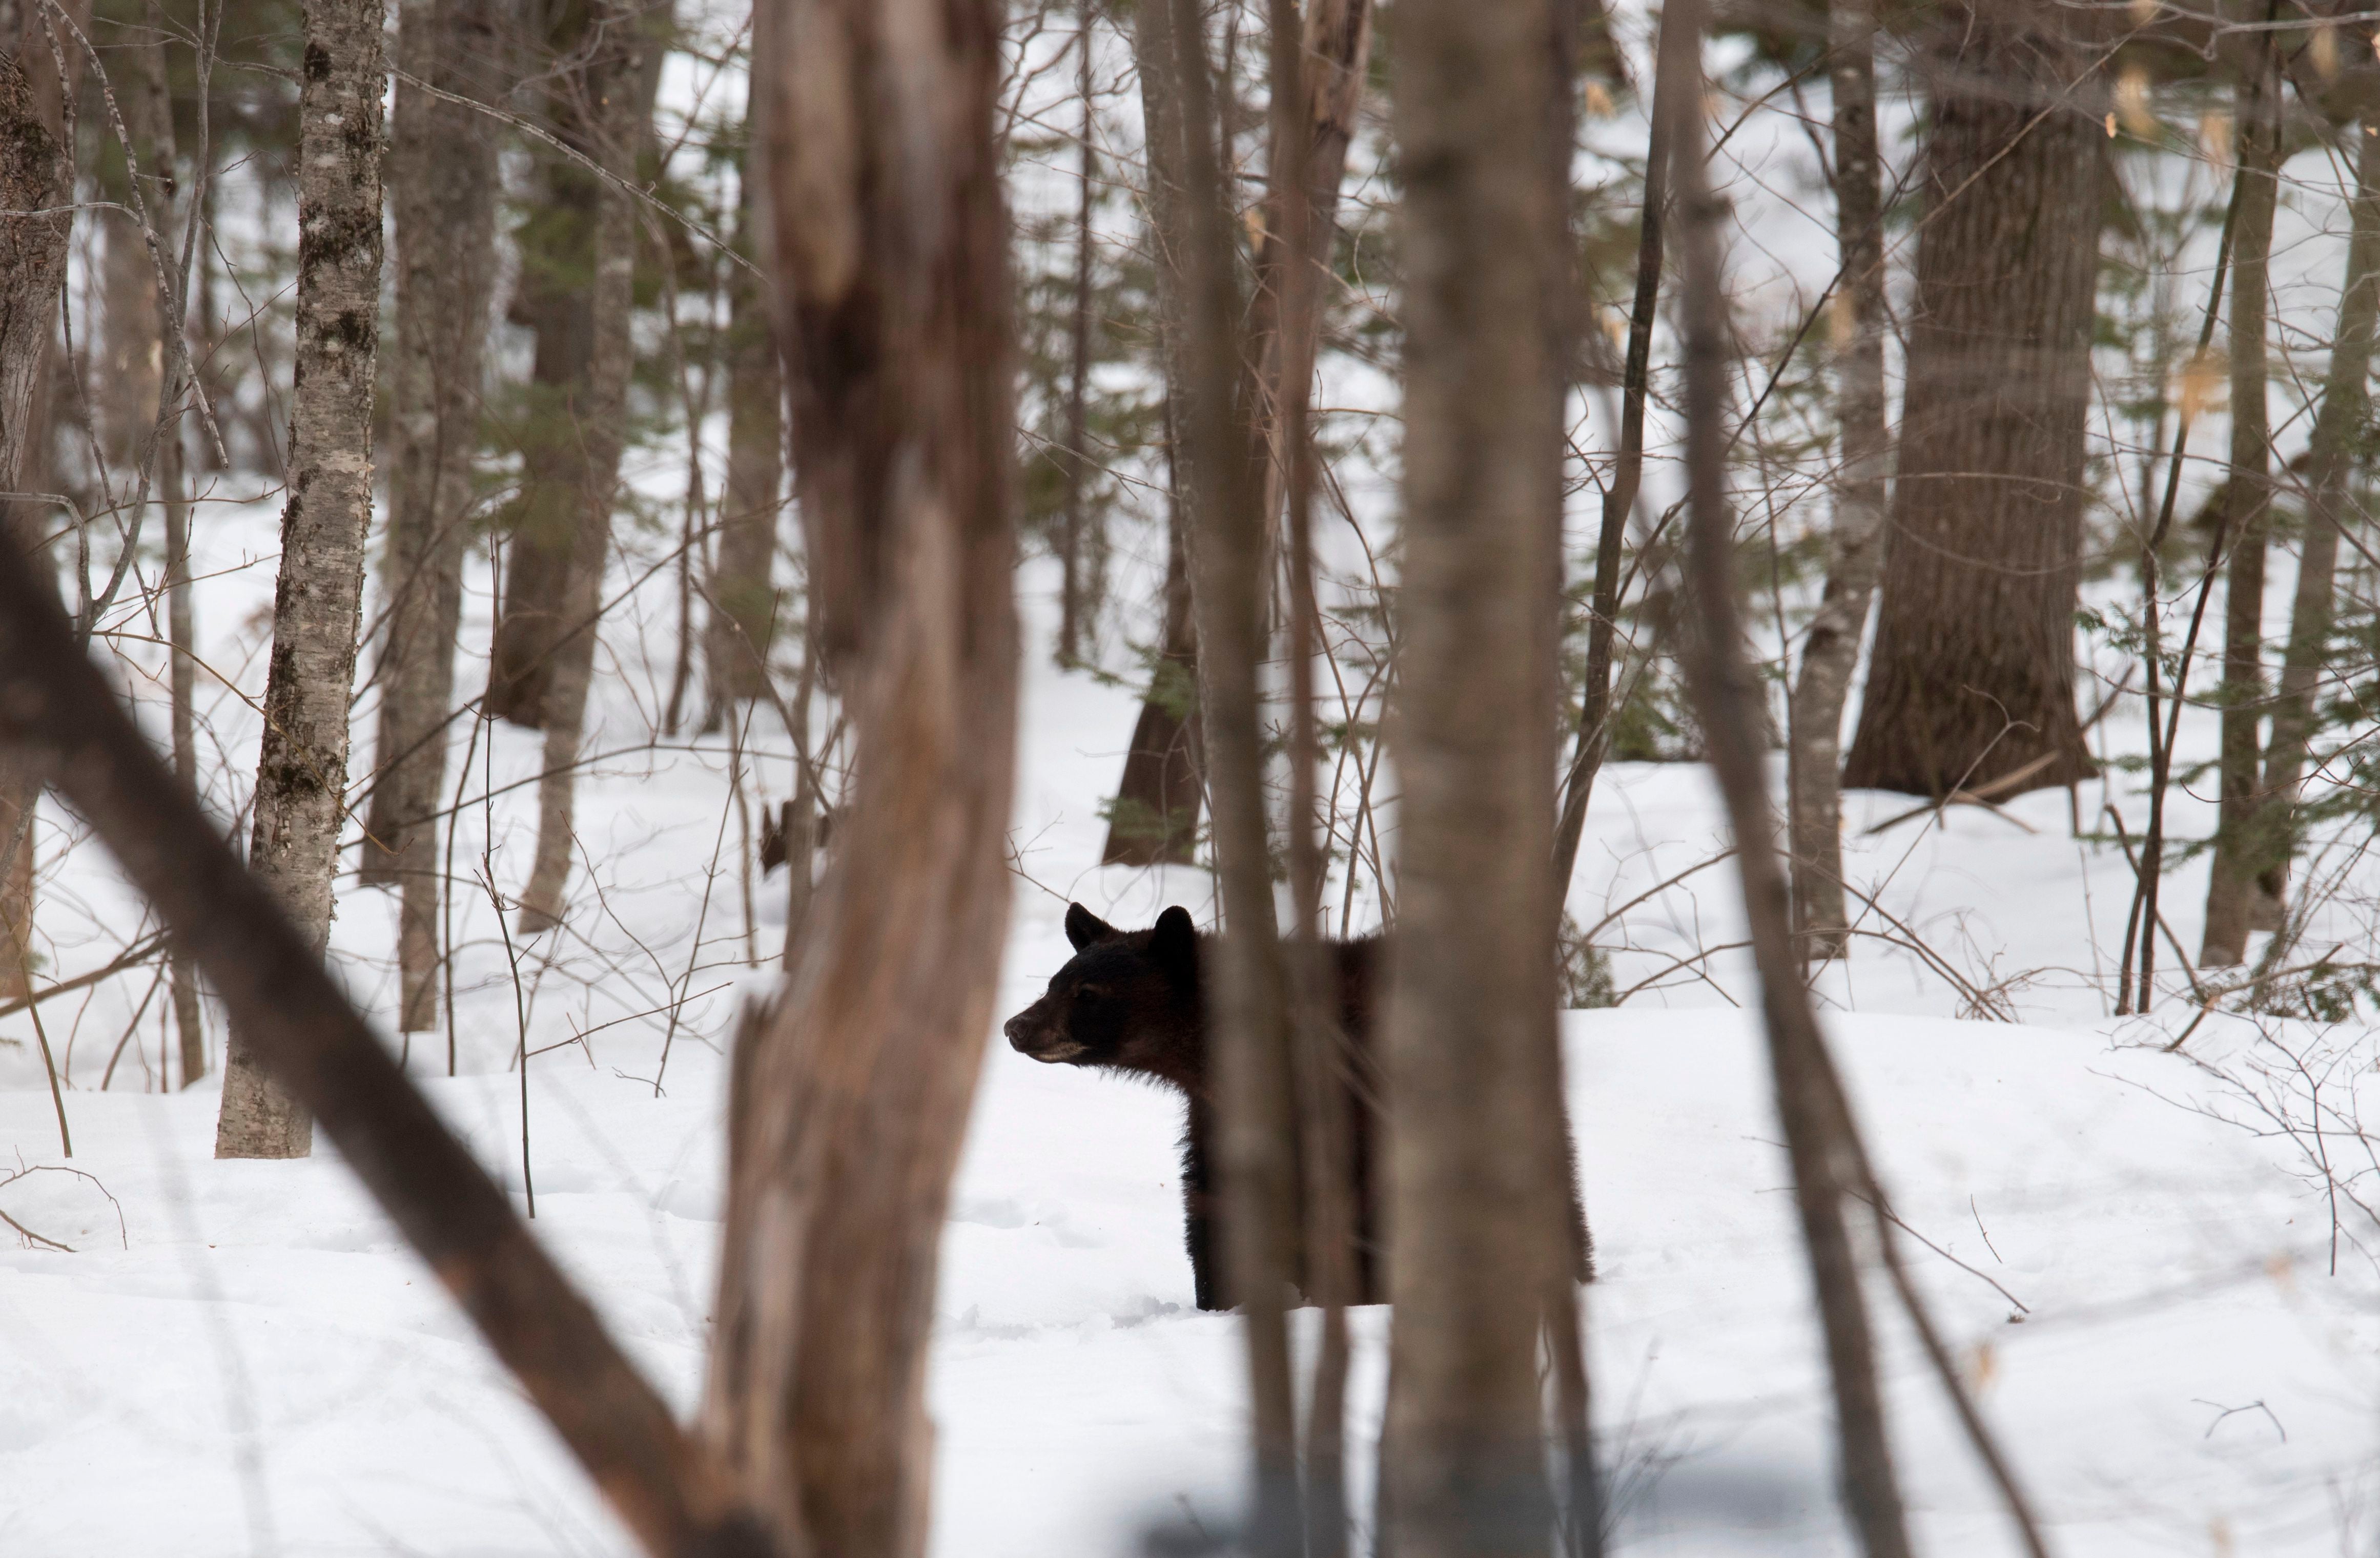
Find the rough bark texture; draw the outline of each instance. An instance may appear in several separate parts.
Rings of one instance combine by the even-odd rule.
[[[1190,439],[1196,410],[1184,360],[1183,258],[1186,241],[1184,196],[1173,174],[1183,156],[1184,114],[1169,66],[1165,4],[1136,6],[1130,32],[1148,153],[1145,196],[1157,297],[1160,354],[1166,378],[1169,477],[1169,553],[1165,586],[1164,634],[1147,696],[1135,723],[1110,820],[1102,863],[1141,865],[1192,863],[1208,770],[1196,695],[1200,675],[1189,565],[1190,534],[1200,524],[1202,494]]]
[[[2074,708],[2073,611],[2077,603],[2096,249],[2105,177],[2105,134],[2086,108],[2065,94],[2087,63],[2062,31],[2064,12],[2009,0],[1950,7],[1929,65],[1933,119],[1923,157],[1924,224],[1918,239],[1916,307],[1909,325],[1908,380],[1876,648],[1843,784],[1933,796],[2004,777],[2048,756],[2017,789],[2066,786],[2094,772]]]
[[[1735,541],[1727,492],[1726,455],[1730,339],[1718,238],[1727,210],[1708,187],[1700,90],[1700,0],[1670,0],[1659,63],[1670,117],[1671,175],[1680,214],[1690,515],[1687,585],[1698,629],[1688,640],[1687,674],[1712,770],[1729,812],[1758,972],[1778,1108],[1826,1341],[1837,1416],[1840,1487],[1847,1516],[1865,1558],[1909,1558],[1912,1549],[1886,1429],[1869,1320],[1846,1218],[1852,1195],[1882,1204],[1809,996],[1792,937],[1787,879],[1777,855],[1765,770],[1763,698],[1742,651]]]
[[[399,888],[400,1028],[407,1033],[434,1030],[439,1021],[437,914],[443,895],[438,847],[465,556],[469,543],[483,381],[482,364],[496,264],[497,139],[486,115],[400,80],[396,86],[391,185],[395,207],[396,329],[391,377],[389,514],[382,566],[387,614],[380,670],[379,765],[361,850],[361,880]],[[512,0],[415,0],[400,13],[400,57],[407,75],[475,102],[493,103],[507,88]]]
[[[716,567],[711,581],[707,650],[709,704],[703,729],[717,730],[734,701],[769,695],[768,657],[779,627],[780,598],[771,579],[783,482],[783,385],[761,283],[739,266],[730,268],[729,381],[729,460]],[[751,183],[748,162],[738,220],[745,227],[743,248],[750,249]]]
[[[999,63],[998,17],[990,0],[797,0],[760,10],[754,44],[761,176],[819,640],[852,720],[855,779],[795,971],[772,1012],[746,1030],[731,1135],[728,1226],[705,1424],[791,1552],[850,1558],[913,1558],[926,1537],[930,1439],[924,1395],[926,1347],[946,1201],[990,1018],[1010,892],[1003,849],[1013,786],[1016,670],[1009,278],[993,122]]]
[[[1804,957],[1815,960],[1843,954],[1847,939],[1840,839],[1840,739],[1843,710],[1881,562],[1889,450],[1885,388],[1886,283],[1881,219],[1881,163],[1876,121],[1875,13],[1873,0],[1834,0],[1829,19],[1840,301],[1850,326],[1837,360],[1840,453],[1827,581],[1818,611],[1811,623],[1791,702],[1791,791],[1790,853],[1795,932]]]
[[[2216,693],[2220,710],[2218,815],[2199,960],[2201,970],[2238,965],[2251,930],[2279,928],[2279,902],[2265,894],[2259,877],[2268,862],[2251,832],[2265,812],[2259,790],[2258,764],[2265,694],[2263,618],[2272,493],[2267,381],[2268,279],[2281,157],[2278,73],[2268,65],[2242,85],[2236,116],[2240,190],[2232,239],[2228,342],[2230,444],[2219,533],[2228,538],[2223,679]]]
[[[65,267],[70,218],[59,216],[0,218],[0,490],[18,490],[28,471],[47,481],[49,417],[34,393],[51,362],[60,279]],[[19,211],[55,209],[69,199],[73,172],[64,147],[55,69],[29,73],[11,52],[0,51],[0,207]],[[22,753],[0,753],[0,999],[24,999],[30,988],[34,847],[31,825],[41,789],[40,767]],[[7,542],[47,562],[48,551],[39,545],[46,519],[38,504],[0,499]],[[38,28],[22,27],[28,36],[6,41],[42,51]]]
[[[778,1551],[738,1504],[713,1455],[675,1423],[663,1398],[642,1379],[468,1149],[409,1083],[322,962],[316,935],[290,919],[286,893],[243,865],[212,820],[147,745],[101,670],[79,651],[42,560],[0,547],[0,738],[11,750],[31,747],[186,952],[201,966],[259,1058],[320,1118],[341,1155],[565,1443],[626,1527],[653,1558],[766,1558]],[[6,69],[0,64],[0,124],[6,124]]]
[[[1557,1041],[1552,872],[1556,608],[1559,588],[1562,360],[1546,309],[1562,223],[1541,153],[1557,84],[1548,6],[1525,0],[1484,6],[1468,0],[1411,0],[1399,6],[1395,128],[1406,194],[1402,219],[1406,373],[1401,706],[1391,736],[1403,789],[1395,984],[1386,1030],[1389,1097],[1428,1104],[1399,1110],[1390,1145],[1391,1380],[1380,1478],[1391,1541],[1399,1558],[1548,1552],[1553,1516],[1536,1364],[1539,1323],[1570,1255],[1564,1202],[1548,1170],[1562,1155],[1542,1093]]]
[[[1172,320],[1189,413],[1181,427],[1192,473],[1191,571],[1199,644],[1199,709],[1210,774],[1215,863],[1227,931],[1201,969],[1210,1026],[1216,1103],[1211,1159],[1230,1221],[1223,1254],[1226,1296],[1244,1313],[1252,1424],[1250,1550],[1265,1558],[1298,1551],[1295,1411],[1284,1311],[1292,1267],[1295,1184],[1293,1100],[1286,984],[1273,902],[1257,674],[1263,652],[1264,528],[1258,387],[1240,330],[1242,302],[1220,150],[1213,128],[1220,121],[1199,0],[1170,0],[1161,16],[1144,14],[1144,35],[1162,30],[1154,61],[1179,108],[1180,134],[1154,146],[1150,184],[1174,187],[1180,198],[1179,314]]]
[[[626,430],[627,393],[634,362],[631,332],[636,233],[632,196],[607,179],[596,193],[589,357],[574,405],[575,446],[579,465],[573,534],[559,601],[559,630],[540,664],[544,686],[540,722],[546,738],[539,789],[540,822],[531,875],[519,899],[521,932],[534,935],[560,924],[575,847],[574,811],[577,763],[593,670],[603,577]],[[622,180],[634,175],[636,149],[651,115],[651,53],[668,24],[666,12],[643,12],[625,5],[606,11],[607,25],[589,30],[593,57],[583,76],[585,88],[601,110],[594,131],[604,166]]]
[[[371,512],[371,429],[382,261],[382,10],[361,0],[307,0],[300,111],[299,247],[289,469],[249,856],[251,864],[317,953],[327,940],[347,769],[349,701],[354,681],[367,530]],[[299,1157],[310,1152],[312,1124],[302,1105],[273,1082],[236,1023],[228,1040],[216,1152],[224,1157]]]
[[[2315,720],[2316,695],[2335,622],[2337,570],[2341,528],[2357,519],[2350,486],[2371,406],[2368,381],[2380,311],[2380,136],[2364,127],[2357,132],[2357,181],[2350,203],[2351,226],[2336,332],[2320,409],[2309,443],[2308,511],[2292,610],[2292,622],[2265,755],[2260,815],[2250,839],[2261,849],[2260,881],[2265,897],[2281,903],[2299,832],[2295,817]]]

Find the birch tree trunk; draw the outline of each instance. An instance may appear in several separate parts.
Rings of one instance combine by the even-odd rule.
[[[392,372],[390,511],[382,568],[388,614],[382,651],[376,777],[362,849],[362,881],[399,888],[399,1027],[405,1033],[433,1031],[439,1023],[438,913],[443,896],[439,844],[465,558],[469,541],[483,386],[482,345],[488,334],[496,260],[497,139],[484,114],[399,81],[391,151],[396,252],[396,331]],[[508,0],[415,0],[400,13],[399,54],[409,76],[476,103],[494,103],[507,91],[513,26]]]
[[[2260,880],[2270,852],[2252,834],[2278,815],[2263,805],[2258,771],[2265,693],[2263,616],[2272,491],[2267,398],[2268,274],[2282,157],[2280,123],[2283,88],[2271,49],[2259,49],[2259,65],[2240,91],[2237,117],[2240,192],[2232,239],[2228,361],[2230,382],[2230,448],[2218,534],[2228,540],[2223,679],[2216,694],[2220,706],[2218,813],[2198,966],[2204,970],[2239,965],[2251,931],[2279,928],[2279,902],[2265,896]]]
[[[1013,785],[1018,642],[1014,602],[1014,434],[1007,243],[994,125],[1000,48],[997,7],[987,0],[799,0],[760,9],[754,43],[759,156],[819,647],[844,695],[855,740],[854,779],[795,971],[772,1011],[747,1025],[735,1057],[727,1229],[704,1426],[791,1552],[850,1558],[917,1558],[926,1537],[931,1440],[923,1388],[937,1259],[949,1188],[990,1021],[1010,889],[1003,851]]]
[[[2316,694],[2335,624],[2336,580],[2341,529],[2357,519],[2350,486],[2371,406],[2368,381],[2380,311],[2380,139],[2366,126],[2350,136],[2358,143],[2356,184],[2350,201],[2350,234],[2335,336],[2319,410],[2309,444],[2308,513],[2292,609],[2292,622],[2267,744],[2255,838],[2266,851],[2261,863],[2259,893],[2277,906],[2282,903],[2299,831],[2295,818],[2316,717]]]
[[[1572,1254],[1555,1110],[1544,1106],[1545,1070],[1557,1044],[1553,883],[1555,665],[1565,364],[1548,308],[1564,225],[1542,147],[1557,115],[1553,18],[1544,0],[1409,0],[1399,6],[1394,123],[1405,187],[1402,224],[1406,378],[1400,716],[1391,736],[1403,789],[1395,980],[1386,1032],[1387,1089],[1397,1111],[1389,1156],[1393,1353],[1380,1476],[1387,1527],[1398,1558],[1548,1552],[1553,1519],[1537,1367],[1538,1324]]]
[[[716,567],[710,586],[705,731],[717,730],[735,700],[765,697],[769,691],[768,658],[777,631],[780,598],[771,581],[783,477],[783,385],[761,283],[740,267],[731,267],[729,284],[729,462]],[[749,150],[739,201],[739,248],[751,251],[752,176]]]
[[[591,350],[577,410],[577,442],[583,461],[573,537],[558,620],[562,630],[546,657],[541,725],[546,738],[539,790],[540,821],[531,876],[519,900],[521,933],[537,934],[560,924],[575,845],[574,818],[577,767],[592,677],[603,577],[626,430],[627,392],[634,363],[631,330],[636,234],[633,199],[617,183],[605,179],[597,193],[591,316]],[[651,112],[649,62],[668,18],[620,6],[606,8],[609,20],[585,78],[590,100],[604,110],[595,126],[603,164],[620,181],[633,177],[637,147]]]
[[[1848,935],[1842,880],[1840,793],[1842,715],[1882,558],[1889,449],[1883,366],[1887,331],[1881,196],[1881,157],[1876,123],[1875,0],[1833,0],[1828,21],[1833,100],[1838,240],[1850,328],[1837,365],[1840,445],[1827,584],[1806,640],[1801,674],[1793,688],[1790,857],[1796,939],[1804,958],[1816,962],[1846,953]]]
[[[348,756],[348,709],[355,670],[367,531],[371,511],[371,429],[382,261],[382,6],[362,0],[305,0],[306,71],[300,97],[299,249],[289,469],[249,862],[318,954],[327,942]],[[311,1152],[311,1119],[301,1105],[269,1077],[235,1024],[230,1033],[216,1147],[218,1157],[297,1157]]]

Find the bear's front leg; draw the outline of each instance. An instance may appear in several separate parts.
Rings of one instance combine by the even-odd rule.
[[[1223,1291],[1217,1200],[1210,1184],[1207,1147],[1211,1125],[1211,1113],[1203,1102],[1195,1098],[1190,1102],[1183,1158],[1183,1185],[1186,1248],[1192,1266],[1196,1306],[1204,1311],[1222,1311],[1232,1307]]]

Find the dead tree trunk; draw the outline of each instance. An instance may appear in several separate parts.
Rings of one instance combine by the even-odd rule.
[[[1295,1553],[1300,1546],[1294,1407],[1285,1322],[1296,1176],[1286,981],[1273,902],[1258,686],[1265,583],[1259,390],[1239,326],[1242,301],[1205,30],[1199,0],[1172,0],[1143,11],[1141,39],[1179,113],[1179,133],[1153,141],[1150,181],[1179,195],[1178,303],[1168,334],[1179,343],[1175,393],[1186,394],[1193,600],[1198,625],[1198,693],[1226,932],[1204,977],[1213,1028],[1216,1166],[1230,1219],[1224,1262],[1227,1295],[1245,1316],[1252,1417],[1251,1552],[1263,1555]]]
[[[1167,170],[1180,167],[1186,122],[1167,59],[1165,2],[1136,6],[1129,26],[1146,138],[1148,232],[1156,283],[1160,353],[1167,385],[1166,426],[1169,479],[1169,542],[1163,634],[1111,814],[1102,863],[1138,865],[1189,863],[1194,859],[1198,818],[1207,782],[1207,761],[1196,694],[1201,677],[1190,567],[1190,535],[1201,522],[1203,498],[1194,449],[1195,397],[1186,377],[1182,265],[1186,240],[1184,195]]]
[[[1841,303],[1849,308],[1850,332],[1837,363],[1840,446],[1826,587],[1807,636],[1800,676],[1793,688],[1790,860],[1796,936],[1804,958],[1816,961],[1844,954],[1847,939],[1840,841],[1840,726],[1882,555],[1889,450],[1885,387],[1886,282],[1882,236],[1881,157],[1876,123],[1875,9],[1873,0],[1834,0],[1828,20]]]
[[[1554,1525],[1536,1359],[1540,1322],[1572,1262],[1558,1111],[1543,1095],[1557,1050],[1553,790],[1563,394],[1568,367],[1548,313],[1565,218],[1545,170],[1558,73],[1547,4],[1412,0],[1399,6],[1394,123],[1405,187],[1402,231],[1406,375],[1400,716],[1391,735],[1403,787],[1396,972],[1386,1039],[1388,1096],[1427,1105],[1399,1108],[1390,1152],[1391,1381],[1380,1474],[1386,1528],[1399,1558],[1548,1552]]]
[[[2097,239],[2105,179],[2105,133],[2070,90],[2089,66],[2060,11],[2009,0],[1980,0],[1950,8],[1930,63],[1932,112],[1922,183],[1928,210],[1918,239],[1916,310],[1909,329],[1908,375],[1876,649],[1842,785],[1934,796],[2030,770],[2015,788],[2065,787],[2094,772],[2074,707],[2073,617],[2079,583]]]
[[[736,700],[766,697],[770,692],[768,659],[779,624],[780,598],[771,580],[783,477],[783,384],[760,282],[739,265],[729,272],[729,461],[716,568],[710,587],[706,731],[718,729]],[[740,248],[751,250],[752,175],[748,151],[739,203]]]
[[[2316,694],[2335,624],[2336,580],[2341,529],[2357,519],[2350,486],[2371,406],[2368,381],[2380,308],[2380,138],[2365,128],[2350,137],[2358,142],[2356,185],[2350,202],[2350,234],[2335,336],[2319,410],[2308,449],[2308,509],[2289,638],[2266,752],[2260,802],[2265,809],[2252,834],[2268,851],[2261,864],[2260,894],[2277,905],[2282,903],[2299,832],[2296,815],[2315,719]]]
[[[1670,110],[1671,183],[1678,204],[1685,353],[1690,548],[1686,573],[1697,630],[1688,637],[1687,671],[1711,767],[1730,815],[1761,986],[1779,1111],[1825,1335],[1836,1405],[1841,1492],[1865,1558],[1907,1558],[1912,1550],[1887,1434],[1869,1319],[1847,1224],[1848,1202],[1854,1193],[1876,1194],[1792,945],[1787,879],[1777,858],[1760,732],[1767,725],[1760,694],[1742,653],[1734,535],[1726,489],[1727,395],[1730,350],[1719,237],[1726,209],[1708,186],[1700,66],[1703,6],[1694,0],[1670,0],[1661,48],[1662,94]]]
[[[359,0],[307,0],[304,12],[308,67],[300,95],[299,254],[290,464],[249,861],[318,954],[328,939],[348,755],[348,705],[354,680],[367,529],[371,511],[371,427],[382,262],[382,6]],[[295,1157],[310,1153],[312,1124],[302,1104],[273,1081],[236,1023],[229,1037],[216,1151],[223,1157]]]
[[[2203,970],[2240,964],[2250,931],[2279,929],[2280,907],[2260,883],[2271,851],[2254,834],[2278,815],[2263,804],[2257,773],[2265,695],[2263,619],[2272,488],[2267,400],[2268,273],[2279,181],[2282,91],[2275,49],[2254,50],[2260,63],[2239,92],[2237,121],[2240,194],[2231,238],[2232,289],[2228,335],[2230,446],[2219,534],[2228,538],[2223,679],[2216,694],[2220,708],[2218,816],[2198,966]]]
[[[597,192],[593,259],[591,350],[576,409],[580,482],[556,634],[543,663],[544,764],[539,785],[540,820],[531,876],[519,900],[521,933],[537,934],[560,924],[575,846],[574,815],[577,762],[591,683],[604,574],[626,431],[627,394],[633,365],[632,315],[636,232],[633,196],[609,178]],[[589,29],[590,47],[597,51],[583,77],[591,102],[601,109],[593,125],[603,164],[618,181],[633,177],[637,148],[651,115],[650,55],[668,15],[642,13],[623,5],[607,8],[608,25]]]
[[[399,889],[400,1029],[407,1033],[432,1031],[439,1024],[438,912],[443,894],[438,848],[465,557],[468,547],[483,381],[482,358],[494,283],[498,142],[492,121],[470,105],[496,102],[506,89],[514,27],[505,0],[415,0],[400,13],[400,58],[408,76],[470,102],[457,103],[401,80],[396,86],[391,185],[395,204],[396,330],[392,376],[390,508],[383,573],[388,615],[382,652],[376,778],[362,846],[361,880]]]
[[[705,1425],[790,1551],[857,1558],[916,1558],[926,1536],[930,1435],[925,1407],[925,1355],[945,1203],[990,1016],[1010,893],[1003,849],[1013,785],[1017,641],[1013,593],[1013,420],[1005,218],[993,127],[999,62],[998,8],[983,0],[944,5],[820,0],[760,11],[754,45],[765,217],[785,358],[818,642],[849,703],[856,777],[795,972],[771,1014],[746,1031],[731,1138],[729,1222]]]

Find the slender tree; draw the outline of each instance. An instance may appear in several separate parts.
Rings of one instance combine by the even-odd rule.
[[[386,619],[379,668],[378,765],[362,848],[361,880],[399,888],[400,1029],[410,1033],[439,1025],[438,912],[443,897],[438,851],[465,560],[472,532],[475,466],[483,406],[483,355],[496,271],[497,138],[482,105],[497,103],[508,86],[510,47],[517,35],[511,0],[418,0],[400,10],[400,63],[391,156],[395,211],[396,331],[391,377],[389,516],[382,565]]]
[[[1796,935],[1804,957],[1816,960],[1843,954],[1847,936],[1840,841],[1840,731],[1843,710],[1882,558],[1889,453],[1884,372],[1886,311],[1879,144],[1876,122],[1875,6],[1872,0],[1833,0],[1828,21],[1834,120],[1834,175],[1841,309],[1846,327],[1837,363],[1840,449],[1827,583],[1804,645],[1803,665],[1792,692],[1790,858]]]
[[[327,943],[348,756],[348,708],[354,679],[367,528],[371,510],[371,429],[382,264],[382,7],[358,0],[307,0],[304,10],[307,61],[300,98],[299,258],[297,283],[297,379],[291,403],[289,496],[285,505],[272,651],[264,701],[265,727],[255,792],[249,862],[318,953]],[[218,1157],[292,1157],[310,1152],[312,1122],[301,1104],[273,1081],[236,1024],[231,1029],[216,1148]]]
[[[720,728],[736,700],[766,697],[770,690],[768,660],[779,626],[780,596],[772,581],[783,475],[783,387],[762,284],[741,265],[729,267],[728,378],[729,450],[725,501],[721,515],[717,562],[710,587],[706,731]],[[739,250],[751,253],[752,200],[747,129],[747,169],[739,183]]]
[[[2074,91],[2090,66],[2069,12],[2020,0],[1974,0],[1945,6],[1922,55],[1932,106],[1923,155],[1914,311],[1909,326],[1908,370],[1877,636],[1843,785],[1934,795],[2024,772],[2015,788],[2065,787],[2093,771],[2073,704],[2073,618],[2079,585],[2096,255],[2107,144],[2095,110]]]
[[[2240,90],[2235,118],[2240,191],[2231,237],[2231,297],[2228,335],[2230,448],[2217,534],[2228,543],[2223,674],[2216,694],[2221,709],[2218,816],[2199,963],[2202,970],[2237,965],[2252,929],[2279,929],[2279,906],[2259,880],[2265,862],[2252,835],[2264,808],[2257,774],[2265,694],[2263,614],[2272,493],[2267,384],[2268,276],[2282,157],[2280,115],[2284,95],[2276,50],[2261,48]]]
[[[1402,789],[1396,973],[1385,1039],[1389,1096],[1401,1101],[1390,1152],[1391,1380],[1380,1478],[1390,1539],[1401,1558],[1548,1552],[1553,1528],[1536,1360],[1540,1322],[1572,1256],[1560,1181],[1559,1116],[1544,1097],[1556,1050],[1553,681],[1559,582],[1564,363],[1548,309],[1564,219],[1544,154],[1558,90],[1552,13],[1542,0],[1410,0],[1397,8],[1399,65],[1393,119],[1405,192],[1402,223],[1406,380],[1400,713],[1392,737]]]

